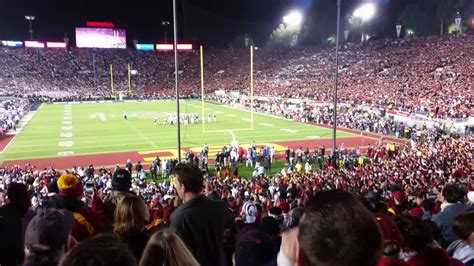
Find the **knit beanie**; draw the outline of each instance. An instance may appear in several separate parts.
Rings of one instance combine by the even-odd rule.
[[[57,181],[58,188],[59,190],[59,194],[66,197],[77,198],[79,198],[83,193],[83,186],[81,181],[79,178],[72,174],[63,174]]]

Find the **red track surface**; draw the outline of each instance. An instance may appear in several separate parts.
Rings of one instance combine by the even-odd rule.
[[[14,135],[5,135],[5,137],[4,138],[0,140],[0,152],[3,152],[4,150],[7,146],[13,139],[16,136]]]
[[[0,166],[7,166],[31,164],[36,165],[38,169],[43,169],[51,166],[57,169],[67,169],[76,166],[85,166],[92,164],[97,167],[104,166],[112,166],[116,164],[124,165],[129,158],[133,162],[139,161],[144,162],[144,157],[154,157],[159,156],[161,157],[173,155],[169,152],[160,152],[144,155],[137,152],[119,152],[112,153],[89,155],[80,155],[50,158],[36,159],[5,161]],[[360,135],[360,137],[353,137],[337,139],[337,144],[338,148],[343,142],[347,147],[364,147],[369,145],[373,145],[380,140],[381,136],[377,134],[362,132],[354,130],[338,128],[338,131],[346,132]],[[311,140],[287,141],[276,142],[274,143],[284,147],[296,148],[301,147],[304,149],[307,147],[311,150],[317,147],[326,146],[326,152],[332,150],[332,139],[313,139]],[[384,136],[384,141],[393,142],[400,144],[408,144],[407,140]],[[331,128],[331,126],[315,124],[320,127]],[[0,149],[4,141],[3,139],[0,143]],[[190,149],[185,147],[183,150]],[[5,143],[4,147],[9,143]]]

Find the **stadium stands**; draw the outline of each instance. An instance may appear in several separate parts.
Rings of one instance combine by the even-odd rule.
[[[153,265],[171,260],[177,265],[206,265],[207,258],[205,252],[220,250],[221,265],[255,265],[309,265],[313,263],[333,265],[471,265],[474,261],[474,236],[472,214],[474,210],[474,144],[471,137],[454,134],[447,130],[412,127],[383,118],[366,110],[373,108],[380,112],[395,110],[426,115],[433,118],[466,118],[472,115],[472,56],[474,35],[457,37],[431,37],[344,45],[341,58],[341,103],[336,125],[385,135],[391,133],[409,139],[410,144],[402,145],[380,140],[376,146],[363,149],[338,146],[337,160],[322,147],[308,147],[308,153],[301,150],[284,152],[288,163],[274,175],[266,172],[272,163],[256,145],[247,153],[227,152],[218,160],[208,161],[206,152],[189,158],[192,166],[179,167],[176,174],[177,160],[155,160],[149,170],[170,178],[146,180],[142,175],[131,175],[132,162],[110,169],[77,166],[72,169],[38,168],[31,164],[0,168],[0,265],[32,264],[71,265],[80,262],[122,265]],[[0,127],[11,131],[28,109],[31,101],[66,101],[111,98],[109,64],[113,65],[116,90],[128,90],[126,65],[131,64],[138,74],[132,77],[134,98],[167,98],[173,95],[173,66],[172,55],[126,50],[97,50],[91,49],[43,50],[12,48],[0,48],[0,64],[7,66],[0,74],[0,91],[5,95],[22,96],[15,100],[7,98],[1,102]],[[269,97],[269,101],[255,101],[256,110],[302,121],[331,124],[332,110],[323,103],[331,101],[333,55],[331,47],[309,48],[287,51],[269,51],[262,48],[256,52],[256,94]],[[208,50],[206,54],[206,92],[236,90],[247,91],[248,73],[247,50]],[[193,52],[181,55],[181,82],[183,95],[199,94],[199,56]],[[256,155],[253,176],[247,179],[239,175],[237,165],[243,166],[247,154]],[[237,101],[229,97],[214,97],[225,104],[248,106],[248,101]],[[204,160],[215,164],[216,171],[210,176],[206,164],[200,163]],[[204,219],[215,226],[204,228],[194,219]],[[190,228],[199,238],[179,235]],[[304,105],[291,104],[293,98],[308,100]],[[219,210],[220,215],[212,216],[213,210]],[[196,246],[201,241],[211,246]],[[162,250],[174,250],[167,255]]]
[[[446,117],[463,118],[471,115],[473,65],[469,55],[473,49],[474,35],[457,37],[430,37],[405,40],[379,41],[362,44],[349,44],[343,47],[341,54],[340,83],[339,97],[342,102],[361,104],[368,104],[436,117]],[[173,95],[174,73],[172,54],[156,53],[130,50],[94,49],[45,50],[1,47],[0,52],[0,62],[7,67],[0,75],[0,91],[7,94],[28,95],[41,95],[63,100],[68,99],[82,99],[111,96],[109,64],[113,64],[114,86],[116,90],[128,90],[127,63],[138,73],[131,78],[135,98],[165,98]],[[287,98],[306,98],[330,102],[333,83],[333,55],[331,47],[307,47],[286,51],[257,50],[255,54],[255,94],[263,96],[276,95]],[[205,50],[205,87],[207,92],[218,90],[235,90],[248,91],[249,77],[248,50],[211,50]],[[195,52],[185,52],[180,55],[181,91],[183,96],[200,95],[199,55]]]

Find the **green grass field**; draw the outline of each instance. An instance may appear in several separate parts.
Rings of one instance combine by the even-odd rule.
[[[0,157],[0,161],[9,160],[54,157],[73,154],[78,155],[104,153],[123,151],[143,151],[155,149],[177,148],[177,133],[176,126],[162,125],[163,118],[174,112],[177,104],[173,101],[157,101],[151,102],[84,103],[70,104],[43,104],[32,118]],[[250,112],[238,110],[224,106],[206,103],[204,107],[206,113],[215,113],[217,117],[217,122],[205,124],[205,133],[201,123],[197,124],[181,125],[182,147],[201,147],[206,142],[210,145],[229,145],[234,136],[242,144],[248,144],[255,140],[258,143],[294,140],[305,140],[331,138],[330,130],[271,116],[259,114],[254,114],[254,129],[251,131]],[[181,113],[188,113],[197,112],[201,117],[201,101],[194,100],[180,102]],[[338,132],[338,138],[354,136],[348,133]],[[158,117],[158,125],[153,126],[153,117]],[[125,111],[128,115],[128,121],[123,120],[122,116]]]

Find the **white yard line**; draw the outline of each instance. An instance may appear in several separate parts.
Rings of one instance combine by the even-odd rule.
[[[6,151],[7,151],[10,146],[28,123],[38,111],[41,108],[41,105],[37,110],[37,111],[31,111],[27,114],[20,120],[19,127],[18,127],[16,132],[14,133],[8,133],[6,134],[13,135],[15,135],[0,153],[1,154],[2,154]]]

